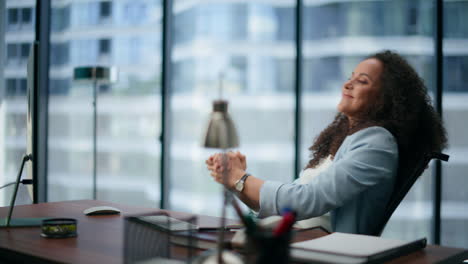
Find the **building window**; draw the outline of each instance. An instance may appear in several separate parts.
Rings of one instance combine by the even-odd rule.
[[[70,10],[71,6],[65,6],[67,7],[57,8],[52,8],[52,15],[53,19],[51,19],[51,30],[54,32],[59,32],[63,31],[69,27],[70,25],[71,14]]]
[[[17,48],[16,44],[7,44],[7,61],[11,61],[17,59],[18,54],[17,49]]]
[[[71,80],[69,79],[51,79],[50,82],[49,89],[49,93],[52,95],[66,95],[69,93],[71,85]]]
[[[100,39],[99,42],[99,56],[103,56],[110,55],[111,49],[111,43],[110,39]]]
[[[279,8],[275,8],[276,16],[278,20],[277,40],[284,41],[290,41],[295,39],[295,32],[296,31],[292,30],[295,26],[295,9],[291,7],[277,7]],[[290,83],[287,84],[290,85]]]
[[[51,49],[55,52],[51,53],[50,60],[51,65],[56,66],[58,66],[66,64],[69,62],[69,52],[70,54],[69,48],[69,44],[67,43],[51,43]]]
[[[468,83],[468,77],[466,73],[468,69],[468,56],[445,56],[444,61],[444,82],[445,91],[452,92],[464,92],[468,91],[468,87],[467,87],[466,83]]]
[[[11,43],[7,45],[7,56],[6,54],[7,59],[7,63],[24,63],[27,61],[29,54],[30,43]]]
[[[32,24],[32,9],[30,8],[23,8],[22,11],[22,16],[21,20],[22,24]]]
[[[419,7],[414,5],[410,5],[407,11],[408,13],[408,17],[407,34],[409,35],[416,34],[418,30],[419,11]]]
[[[148,11],[145,3],[133,2],[128,2],[124,7],[124,17],[130,24],[134,24],[134,25],[142,23],[146,18],[147,20],[148,16],[147,11]]]
[[[27,79],[25,78],[20,78],[19,80],[18,78],[18,82],[17,84],[19,89],[18,90],[18,95],[24,95],[22,96],[26,95],[27,91]]]
[[[10,78],[6,79],[6,95],[7,97],[18,96],[25,96],[27,91],[27,79],[25,78],[18,78],[20,79],[13,78]]]
[[[111,88],[109,84],[100,84],[98,88],[98,93],[106,93],[110,92],[111,89],[109,88]]]
[[[29,55],[29,43],[22,43],[20,44],[21,48],[21,59],[27,59]]]
[[[16,95],[16,79],[12,79],[8,78],[10,79],[6,79],[6,96],[12,96]]]
[[[444,34],[446,38],[468,38],[468,26],[466,22],[466,18],[468,17],[468,1],[446,1],[444,4]]]
[[[30,28],[33,23],[33,13],[34,8],[14,8],[8,9],[7,18],[7,24],[10,28],[14,29],[21,26],[26,26],[26,28]]]
[[[111,17],[112,11],[112,3],[107,1],[103,1],[105,2],[100,2],[100,9],[99,13],[100,19],[107,19]]]
[[[10,25],[14,25],[18,24],[19,16],[19,14],[18,9],[14,8],[8,10],[8,24]]]

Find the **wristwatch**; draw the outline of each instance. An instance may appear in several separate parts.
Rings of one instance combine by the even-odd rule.
[[[241,192],[242,192],[244,188],[244,184],[248,176],[252,175],[248,173],[245,173],[237,182],[236,180],[235,187],[236,191]]]

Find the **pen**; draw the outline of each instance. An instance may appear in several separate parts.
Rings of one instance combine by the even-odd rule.
[[[245,222],[244,222],[246,226],[246,230],[247,234],[252,234],[256,232],[257,226],[255,222],[250,215],[244,215],[243,218]]]
[[[244,215],[241,210],[236,200],[232,198],[231,202],[237,214],[246,228],[247,233],[254,233],[256,230],[256,224],[255,222],[250,215]]]
[[[295,221],[295,213],[292,211],[287,211],[287,212],[283,214],[283,216],[282,220],[274,230],[273,233],[274,236],[280,236],[285,233],[289,231],[293,225]]]

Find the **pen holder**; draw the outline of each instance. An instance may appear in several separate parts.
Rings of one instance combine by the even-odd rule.
[[[265,231],[263,232],[259,231],[247,235],[247,243],[245,253],[246,259],[246,263],[251,264],[263,264],[276,263],[281,264],[289,262],[289,249],[291,238],[291,232],[286,232],[280,235],[276,236],[270,231]]]
[[[178,258],[185,259],[189,263],[194,255],[194,248],[195,242],[192,234],[197,231],[197,217],[192,215],[174,217],[163,211],[154,213],[141,215],[129,216],[125,217],[124,222],[124,238],[123,259],[125,264],[137,263],[145,261],[157,263],[166,261],[171,258],[175,252]],[[177,249],[174,240],[175,235],[186,242],[187,247],[183,249]]]

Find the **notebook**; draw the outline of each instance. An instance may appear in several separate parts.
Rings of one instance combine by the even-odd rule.
[[[426,240],[425,238],[410,242],[364,235],[351,234],[335,232],[329,235],[319,238],[291,244],[291,258],[298,261],[314,261],[322,263],[379,263],[399,256],[404,255],[423,248],[426,246]]]

